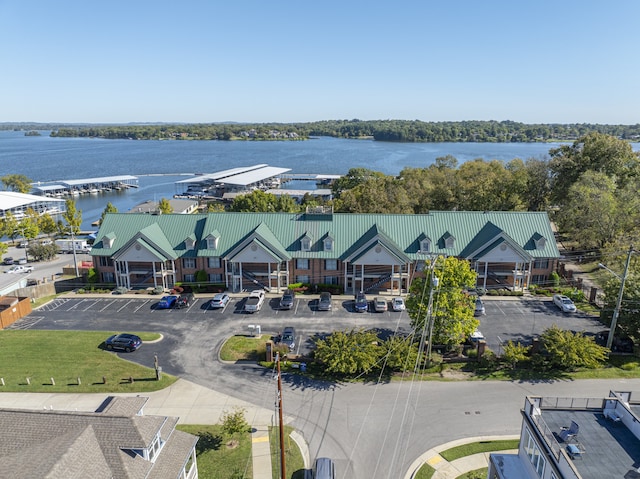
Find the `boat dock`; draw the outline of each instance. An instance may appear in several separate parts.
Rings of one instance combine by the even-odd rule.
[[[44,196],[56,198],[71,197],[87,194],[96,194],[138,187],[138,177],[129,175],[116,176],[93,178],[58,181],[53,184],[44,184],[40,182],[32,184],[34,194]]]

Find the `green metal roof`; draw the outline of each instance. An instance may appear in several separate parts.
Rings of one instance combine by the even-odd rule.
[[[420,252],[420,239],[427,237],[431,239],[431,253],[463,257],[484,250],[500,237],[507,238],[533,258],[558,258],[559,254],[548,217],[545,212],[443,212],[435,211],[425,215],[341,214],[244,213],[174,214],[161,215],[110,213],[105,216],[92,250],[92,255],[111,255],[132,239],[142,233],[162,249],[171,248],[176,257],[191,256],[216,256],[225,257],[252,234],[282,256],[296,258],[344,259],[356,253],[359,246],[376,235],[390,250],[413,260],[425,257]],[[218,248],[207,250],[205,238],[209,235],[219,236]],[[306,234],[312,239],[311,251],[301,251],[300,239]],[[112,233],[116,236],[111,249],[103,249],[102,238]],[[323,239],[329,234],[334,239],[332,251],[324,251]],[[196,249],[185,250],[185,239],[195,234]],[[445,234],[455,238],[453,248],[443,248]],[[536,250],[536,240],[542,237],[546,239],[544,247]]]

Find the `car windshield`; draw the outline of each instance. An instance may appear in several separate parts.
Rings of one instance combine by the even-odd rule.
[[[570,298],[566,298],[561,301],[565,304],[573,304],[572,300],[568,299]]]
[[[291,341],[293,340],[293,336],[290,334],[283,334],[283,341]]]

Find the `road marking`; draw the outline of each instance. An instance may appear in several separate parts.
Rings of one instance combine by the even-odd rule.
[[[265,437],[258,437],[252,438],[252,443],[261,443],[270,441],[268,436],[263,436]]]
[[[440,455],[436,455],[434,456],[428,460],[427,459],[427,464],[429,464],[431,466],[438,464],[444,460]]]
[[[112,302],[108,300],[104,300],[106,301],[106,305],[101,309],[100,308],[100,312],[101,312],[108,308],[112,303]]]

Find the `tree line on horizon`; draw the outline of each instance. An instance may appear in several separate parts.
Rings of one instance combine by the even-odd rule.
[[[322,136],[341,138],[369,138],[377,141],[400,142],[534,142],[573,141],[591,132],[601,133],[630,141],[640,141],[640,125],[560,124],[528,124],[511,121],[470,121],[448,122],[425,122],[417,120],[381,120],[365,121],[355,119],[351,120],[335,120],[301,123],[269,123],[251,124],[247,123],[151,124],[65,126],[52,130],[51,137],[83,137],[113,139],[164,140],[251,140],[255,141],[278,140],[302,140]]]

